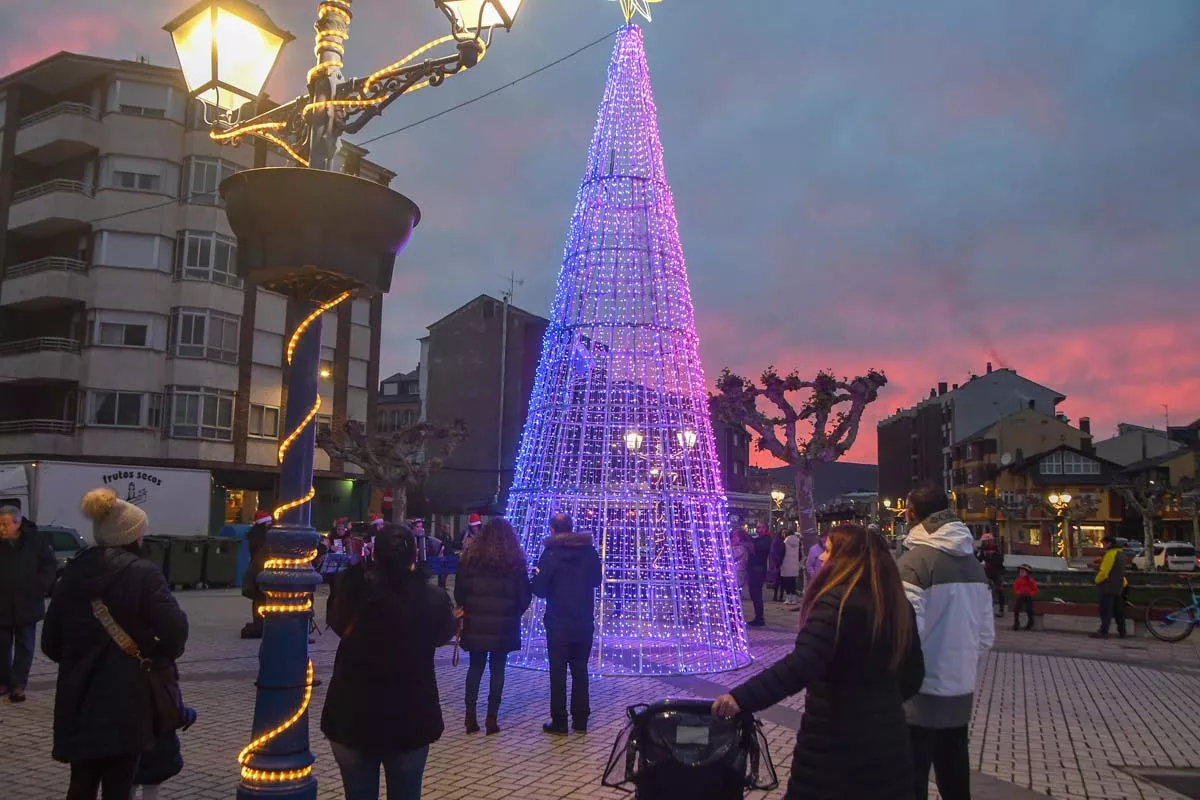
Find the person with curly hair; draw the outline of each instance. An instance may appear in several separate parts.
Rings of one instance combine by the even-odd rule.
[[[531,603],[531,590],[526,556],[521,549],[511,524],[503,518],[492,518],[472,538],[472,545],[463,551],[455,583],[454,596],[463,620],[460,647],[470,655],[465,694],[466,713],[465,728],[468,734],[478,733],[477,708],[479,690],[485,666],[489,666],[490,678],[486,722],[486,734],[499,733],[498,714],[504,686],[507,654],[521,648],[520,620]]]

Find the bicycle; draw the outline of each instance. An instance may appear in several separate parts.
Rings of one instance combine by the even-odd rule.
[[[1145,623],[1148,630],[1156,638],[1167,643],[1177,643],[1187,638],[1195,627],[1200,626],[1200,592],[1192,584],[1192,578],[1184,575],[1183,579],[1191,595],[1191,602],[1181,608],[1177,597],[1164,597],[1158,598],[1149,603],[1146,609]]]

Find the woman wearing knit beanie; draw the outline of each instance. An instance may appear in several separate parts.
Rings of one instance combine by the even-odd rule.
[[[174,598],[158,565],[139,556],[148,518],[143,510],[118,498],[111,489],[103,488],[86,493],[80,509],[93,522],[93,544],[68,563],[54,590],[43,628],[42,648],[47,657],[59,664],[54,714],[53,757],[72,767],[68,798],[93,799],[102,787],[105,797],[130,797],[141,754],[157,745],[148,681],[138,661],[121,650],[95,617],[91,600],[100,599],[118,624],[134,639],[145,658],[176,659],[183,653],[188,633],[187,619]]]

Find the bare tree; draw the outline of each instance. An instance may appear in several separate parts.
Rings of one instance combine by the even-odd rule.
[[[712,404],[718,417],[730,424],[746,427],[757,433],[756,449],[766,452],[793,468],[797,513],[801,533],[807,547],[814,544],[817,534],[814,504],[813,474],[816,464],[834,462],[847,453],[855,443],[865,407],[878,398],[878,391],[888,383],[882,371],[869,370],[865,376],[838,379],[828,371],[819,372],[813,380],[803,380],[795,370],[783,378],[773,366],[766,369],[757,383],[724,369],[720,377]],[[760,400],[765,400],[770,414],[760,408]]]
[[[1003,515],[1005,526],[1003,530],[1007,531],[1007,536],[1003,536],[1006,552],[1011,553],[1013,541],[1013,523],[1026,518],[1033,503],[1033,496],[1025,493],[1008,493],[999,495],[986,494],[982,497],[984,505]]]
[[[1169,505],[1171,498],[1170,488],[1165,482],[1156,480],[1144,473],[1139,475],[1119,477],[1111,487],[1120,493],[1129,504],[1138,512],[1142,519],[1147,570],[1154,571],[1156,567],[1154,552],[1154,521]]]
[[[318,445],[331,457],[358,466],[376,489],[391,490],[393,494],[392,521],[402,521],[406,517],[408,492],[425,484],[431,474],[442,467],[458,445],[467,438],[467,429],[462,421],[456,420],[449,425],[427,422],[420,422],[391,433],[369,432],[361,422],[348,419],[337,437],[330,430],[318,433]]]

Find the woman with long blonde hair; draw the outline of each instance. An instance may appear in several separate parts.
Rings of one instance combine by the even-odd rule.
[[[502,518],[492,518],[473,536],[471,546],[463,552],[455,581],[454,598],[462,614],[461,648],[470,655],[465,691],[465,730],[469,734],[478,732],[477,710],[478,694],[485,666],[489,668],[490,676],[486,721],[486,734],[499,733],[498,714],[504,686],[507,654],[521,648],[520,620],[530,604],[532,595],[528,573],[528,563],[510,523]]]
[[[805,709],[795,747],[786,800],[802,798],[910,800],[913,790],[911,745],[903,705],[922,686],[924,667],[915,617],[905,595],[896,565],[883,539],[858,525],[846,524],[833,528],[825,542],[825,563],[809,583],[801,605],[800,628],[793,651],[782,660],[716,700],[712,711],[721,717],[757,712],[807,689]]]

